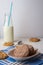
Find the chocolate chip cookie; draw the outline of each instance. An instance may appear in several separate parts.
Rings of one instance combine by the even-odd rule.
[[[7,58],[9,56],[7,54],[1,51],[0,52],[0,60]]]
[[[30,38],[29,40],[32,42],[39,42],[41,40],[38,38]]]
[[[15,45],[11,42],[6,42],[5,41],[4,46],[12,46]]]

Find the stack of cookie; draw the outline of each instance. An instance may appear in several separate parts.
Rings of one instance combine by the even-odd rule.
[[[9,56],[10,55],[14,57],[28,57],[36,53],[36,49],[35,51],[32,45],[23,44],[23,45],[16,46],[16,48],[9,52]]]

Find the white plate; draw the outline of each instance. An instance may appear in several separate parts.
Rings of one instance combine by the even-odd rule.
[[[32,55],[32,56],[20,58],[19,56],[19,58],[11,56],[12,55],[8,55],[17,61],[23,61],[29,59],[27,60],[32,59],[34,59],[40,56],[40,52],[38,51],[37,50],[36,54]]]

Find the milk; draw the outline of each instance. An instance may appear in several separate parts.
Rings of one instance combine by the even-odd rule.
[[[4,31],[4,42],[13,42],[14,40],[14,34],[13,36],[14,30],[13,29],[14,27],[12,23],[13,23],[12,18],[10,18],[10,24],[8,26],[8,15],[4,18],[7,18],[5,20],[4,29],[3,27]]]
[[[4,26],[4,41],[7,42],[13,42],[14,40],[13,31],[14,33],[13,29],[13,26],[9,26],[8,28],[8,26]]]

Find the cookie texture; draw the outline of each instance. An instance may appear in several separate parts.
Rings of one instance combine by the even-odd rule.
[[[17,47],[16,48],[14,52],[14,56],[17,57],[25,57],[29,55],[29,50],[28,45],[24,44],[26,45],[21,45]]]
[[[7,54],[1,51],[0,52],[0,60],[7,58],[9,56]]]
[[[30,38],[29,40],[32,42],[39,42],[41,40],[38,38]]]
[[[5,41],[4,46],[12,46],[15,45],[11,42],[6,42]]]

